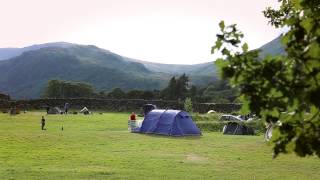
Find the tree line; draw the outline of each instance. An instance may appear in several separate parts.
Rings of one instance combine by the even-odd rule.
[[[120,99],[127,99],[166,100],[173,100],[184,101],[188,97],[194,102],[207,102],[226,103],[235,102],[237,93],[236,90],[231,88],[226,81],[219,80],[211,83],[204,87],[198,87],[189,84],[189,77],[184,74],[180,76],[173,77],[169,80],[168,84],[164,89],[160,90],[140,90],[136,89],[125,91],[120,88],[115,88],[110,91],[97,91],[91,84],[80,82],[76,82],[60,80],[55,79],[48,82],[47,86],[44,91],[43,96],[45,98],[97,98]]]

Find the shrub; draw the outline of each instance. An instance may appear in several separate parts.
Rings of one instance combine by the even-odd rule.
[[[223,128],[226,123],[224,122],[207,122],[205,121],[203,122],[199,121],[201,122],[196,122],[197,127],[201,129],[201,131],[206,131],[217,132],[221,132]]]
[[[193,120],[196,121],[219,121],[221,115],[220,113],[216,113],[206,114],[193,113],[192,116]]]
[[[193,112],[193,107],[191,98],[188,97],[185,99],[184,106],[185,111],[189,112]]]

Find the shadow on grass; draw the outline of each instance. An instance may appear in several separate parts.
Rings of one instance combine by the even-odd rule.
[[[160,134],[143,133],[141,133],[133,132],[133,133],[141,136],[145,136],[157,138],[172,139],[182,139],[186,140],[184,139],[191,140],[197,140],[201,138],[202,136],[203,135],[198,136],[194,135],[178,136],[171,136]]]

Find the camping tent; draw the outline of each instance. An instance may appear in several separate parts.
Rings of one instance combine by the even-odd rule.
[[[156,105],[150,104],[146,104],[143,106],[143,110],[142,115],[144,116],[150,112],[151,111],[157,108]]]
[[[199,129],[193,122],[189,114],[186,112],[178,110],[168,110],[156,109],[151,111],[145,116],[145,117],[141,127],[134,130],[133,132],[147,133],[154,134],[158,134],[172,136],[178,136],[193,135],[197,136],[201,135],[201,133]]]
[[[84,107],[81,111],[80,109],[80,113],[83,113],[84,115],[88,115],[90,112],[88,108],[86,107]]]
[[[61,114],[62,112],[59,107],[51,107],[48,112],[48,114]]]
[[[238,135],[254,135],[254,130],[250,127],[244,125],[236,122],[228,122],[223,128],[223,134]]]

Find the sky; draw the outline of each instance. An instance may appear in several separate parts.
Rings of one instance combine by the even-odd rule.
[[[237,23],[239,28],[244,34],[250,49],[258,48],[280,35],[281,31],[272,27],[264,17],[262,12],[267,6],[278,7],[277,0],[0,0],[0,48],[9,47],[21,47],[50,42],[67,42],[97,46],[127,57],[147,61],[171,64],[195,64],[214,60],[216,56],[210,54],[211,48],[215,41],[215,36],[219,31],[218,23],[223,20],[228,24]]]

